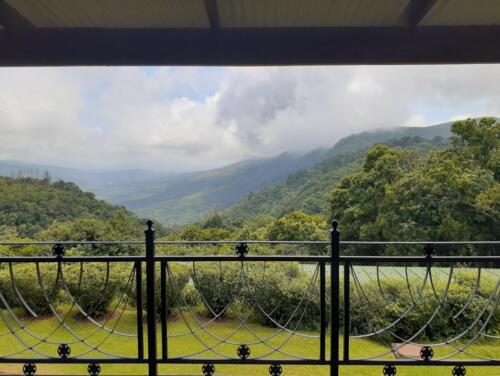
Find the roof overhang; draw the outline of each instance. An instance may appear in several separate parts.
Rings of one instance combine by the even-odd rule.
[[[500,62],[500,1],[488,0],[206,0],[111,0],[0,0],[0,66],[129,65],[258,65],[407,64],[494,63]],[[373,9],[373,3],[379,3],[379,8]]]

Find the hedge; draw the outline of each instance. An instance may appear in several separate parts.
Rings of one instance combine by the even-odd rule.
[[[14,279],[19,295],[15,290],[12,283],[8,265],[4,264],[0,270],[0,291],[10,308],[15,308],[20,310],[24,313],[28,313],[28,310],[19,297],[20,295],[30,309],[37,315],[42,315],[51,311],[39,282],[36,264],[24,264],[13,265],[12,268]],[[40,276],[48,298],[53,306],[57,306],[62,297],[60,293],[60,283],[56,283],[57,267],[55,264],[39,264]],[[3,300],[1,306],[4,307]]]
[[[311,284],[313,275],[294,263],[244,263],[244,269],[240,262],[228,263],[198,262],[196,268],[180,263],[169,263],[170,272],[167,276],[167,316],[173,316],[184,308],[184,301],[198,313],[221,317],[244,317],[253,309],[251,319],[263,325],[274,327],[286,325],[290,329],[317,329],[319,325],[319,277]],[[373,339],[385,342],[394,341],[394,333],[397,337],[408,338],[424,327],[419,339],[438,340],[455,336],[471,327],[464,339],[476,334],[497,299],[497,277],[492,277],[484,272],[476,295],[470,300],[470,295],[475,286],[477,275],[473,270],[456,268],[447,298],[430,325],[425,325],[436,309],[438,304],[428,280],[427,286],[418,298],[422,278],[410,279],[414,303],[405,282],[400,279],[384,278],[381,284],[383,295],[376,280],[362,282],[360,287],[351,280],[350,323],[350,335],[366,334],[387,327],[414,305],[401,322]],[[103,291],[106,278],[106,265],[102,263],[86,264],[80,283],[80,264],[63,264],[64,278],[70,293],[87,313],[97,316],[105,314],[126,286],[132,265],[111,265],[107,290]],[[35,264],[17,264],[13,267],[16,286],[30,308],[38,315],[50,312],[39,282]],[[39,266],[42,280],[53,305],[57,308],[58,303],[72,303],[60,283],[55,283],[57,264],[43,264]],[[12,286],[8,266],[4,264],[0,266],[0,291],[10,307],[28,313]],[[500,335],[500,306],[496,306],[495,316],[487,328],[489,334]],[[447,283],[446,278],[438,278],[434,271],[434,284],[438,297],[443,296]],[[155,301],[158,315],[160,308],[160,270],[157,264],[155,281],[156,289]],[[135,283],[127,293],[131,307],[135,304],[136,295]],[[143,276],[143,306],[147,306],[145,272]],[[341,328],[343,325],[343,287],[341,282]],[[330,295],[327,287],[326,304],[330,311]],[[493,294],[493,299],[485,314],[481,314]],[[474,321],[481,316],[475,326]]]
[[[183,292],[190,279],[190,275],[189,268],[185,265],[174,263],[168,263],[168,271],[166,275],[166,289],[167,317],[175,315],[183,305],[179,292]],[[160,267],[158,264],[155,269],[155,295],[154,300],[155,302],[156,314],[159,315],[161,311],[161,272]],[[142,299],[143,309],[146,309],[147,305],[146,276],[145,269],[143,266],[142,281]],[[135,286],[129,294],[130,304],[135,307],[136,305],[136,291]]]
[[[87,314],[93,317],[97,317],[106,314],[116,296],[119,300],[124,289],[131,286],[127,285],[130,268],[121,264],[117,265],[110,265],[109,272],[106,263],[89,263],[91,264],[84,264],[82,271],[80,264],[72,264],[64,267],[63,272],[64,281],[71,295],[71,298],[65,290],[66,300],[71,304],[73,298],[81,309]],[[123,298],[121,303],[126,302]],[[121,308],[124,305],[120,304]]]

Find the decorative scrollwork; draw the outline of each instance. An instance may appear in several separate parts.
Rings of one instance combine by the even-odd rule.
[[[420,353],[421,358],[425,361],[428,361],[432,359],[434,355],[434,353],[433,349],[429,346],[425,346],[421,348]]]
[[[386,365],[383,370],[383,372],[384,376],[395,376],[397,372],[396,367],[392,365]]]
[[[66,344],[60,344],[57,350],[58,355],[63,359],[64,359],[68,358],[71,353],[71,348]]]
[[[465,376],[466,374],[466,369],[465,367],[461,365],[456,365],[452,371],[452,375],[455,376]]]
[[[281,365],[277,363],[273,363],[269,368],[269,374],[272,376],[280,376],[282,373],[282,369]]]
[[[34,376],[36,373],[37,368],[35,364],[31,363],[26,363],[28,364],[24,364],[23,369],[23,374],[26,376]]]
[[[248,244],[246,243],[238,243],[235,248],[236,252],[240,257],[245,257],[248,252]]]
[[[101,371],[101,367],[98,363],[94,362],[90,362],[87,368],[87,370],[89,375],[92,376],[97,376],[99,375]]]
[[[215,367],[213,364],[209,363],[208,364],[204,364],[202,367],[202,372],[204,376],[210,376],[214,375],[215,371]]]
[[[243,360],[247,359],[250,355],[250,348],[246,345],[240,345],[237,351],[238,356]]]
[[[55,244],[52,248],[52,254],[57,257],[61,257],[64,256],[65,252],[65,248],[64,245],[60,244]]]

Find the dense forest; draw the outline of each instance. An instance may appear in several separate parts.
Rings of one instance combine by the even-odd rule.
[[[345,177],[333,190],[330,196],[330,218],[336,218],[343,224],[344,236],[349,239],[381,240],[412,239],[458,240],[495,240],[500,238],[500,124],[494,119],[457,121],[452,127],[451,144],[448,148],[421,153],[416,150],[401,150],[382,145],[378,145],[368,150],[364,159],[362,171]]]
[[[144,221],[122,207],[109,204],[95,198],[93,193],[84,192],[73,183],[58,181],[52,183],[50,177],[47,173],[42,179],[30,178],[16,178],[0,177],[0,240],[5,241],[38,240],[83,240],[87,241],[109,239],[137,240],[143,238]],[[27,254],[37,250],[31,247],[27,247],[21,252]],[[165,234],[165,230],[159,223],[157,227],[160,235]],[[18,253],[19,247],[9,250]],[[0,247],[1,252],[10,251],[5,248]],[[91,250],[96,253],[96,247]]]
[[[499,141],[500,125],[495,118],[461,120],[451,125],[452,136],[449,140],[437,135],[428,140],[419,136],[405,136],[353,152],[333,153],[312,168],[291,174],[285,182],[272,185],[250,194],[228,209],[206,216],[205,220],[173,230],[167,230],[157,221],[158,238],[170,240],[268,239],[272,240],[327,239],[329,222],[333,217],[341,222],[343,239],[359,240],[491,240],[500,238],[500,154]],[[86,193],[73,184],[60,181],[52,183],[47,175],[44,179],[24,178],[0,178],[0,235],[3,240],[24,239],[90,240],[103,239],[142,239],[144,221],[122,207],[97,200],[92,193]],[[174,251],[191,252],[195,249],[180,248]]]
[[[477,120],[471,119],[457,122],[452,125],[453,136],[447,141],[439,137],[429,140],[413,137],[394,139],[354,153],[335,155],[309,170],[292,174],[287,181],[251,194],[227,210],[207,218],[205,222],[191,225],[169,236],[170,239],[199,240],[231,238],[238,239],[250,238],[275,240],[326,239],[329,221],[336,217],[341,223],[343,240],[492,240],[500,238],[500,139],[500,125],[495,119],[485,118]]]
[[[365,147],[354,151],[332,153],[311,169],[307,170],[302,170],[290,175],[284,182],[272,185],[249,195],[235,204],[224,212],[225,216],[234,221],[243,219],[247,220],[259,215],[281,216],[296,210],[300,210],[310,214],[320,214],[324,216],[328,216],[328,198],[332,188],[344,177],[361,170],[364,156],[369,148]],[[439,136],[430,139],[426,139],[419,136],[405,136],[401,138],[384,140],[384,144],[394,148],[413,148],[425,152],[434,149],[444,148],[448,142]],[[345,150],[345,145],[341,145],[341,150]]]

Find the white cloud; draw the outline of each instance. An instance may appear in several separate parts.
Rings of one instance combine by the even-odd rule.
[[[402,125],[421,126],[460,117],[464,114],[498,116],[500,112],[500,95],[496,83],[500,78],[500,65],[475,66],[464,66],[237,68],[214,69],[210,68],[30,68],[0,69],[0,159],[13,159],[84,167],[157,168],[172,170],[198,169],[224,164],[248,157],[273,155],[288,150],[303,150],[331,146],[339,139],[351,133],[369,129]]]
[[[424,127],[430,125],[429,122],[425,116],[425,115],[420,114],[416,114],[411,117],[406,121],[404,125],[410,127]]]
[[[470,114],[466,115],[460,115],[452,116],[450,119],[450,121],[458,121],[467,119],[472,117],[474,117]]]

